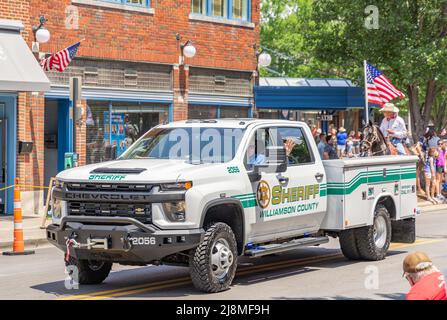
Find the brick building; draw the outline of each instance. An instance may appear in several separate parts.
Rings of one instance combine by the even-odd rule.
[[[32,153],[16,156],[16,174],[22,183],[31,186],[47,185],[50,178],[64,168],[64,153],[75,150],[80,156],[79,165],[107,160],[115,147],[118,155],[124,151],[130,143],[152,127],[160,123],[189,118],[251,117],[253,86],[257,63],[256,50],[259,45],[260,0],[41,0],[3,0],[0,4],[0,19],[21,20],[25,27],[21,34],[31,49],[33,39],[32,28],[43,14],[48,20],[45,26],[51,33],[50,42],[40,45],[41,53],[53,53],[83,39],[76,58],[64,72],[51,71],[46,73],[51,82],[51,90],[46,92],[19,93],[17,97],[16,140],[33,141]],[[44,190],[27,187],[21,195],[25,213],[35,213],[41,208],[44,197]],[[69,83],[71,77],[80,77],[82,84],[82,96],[77,106],[80,118],[73,120],[73,111],[69,93]],[[181,59],[181,47],[189,40],[196,49],[195,57]],[[73,133],[77,139],[73,147]]]

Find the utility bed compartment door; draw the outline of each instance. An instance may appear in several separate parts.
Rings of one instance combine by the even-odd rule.
[[[367,190],[368,168],[348,168],[344,169],[344,186],[342,190],[344,195],[343,199],[344,215],[344,228],[350,228],[356,226],[362,226],[366,225],[369,219],[371,204],[372,206],[371,199],[366,198]]]
[[[417,173],[415,165],[402,165],[400,171],[401,176],[400,185],[400,209],[397,213],[396,218],[398,220],[406,218],[414,218],[416,214],[417,205],[416,184],[416,175]]]

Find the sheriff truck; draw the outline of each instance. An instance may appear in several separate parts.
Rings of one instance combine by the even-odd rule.
[[[192,120],[159,125],[145,134],[116,159],[112,161],[69,169],[59,173],[52,191],[52,222],[47,229],[47,239],[63,251],[66,265],[73,273],[74,280],[81,284],[98,284],[106,279],[114,262],[125,265],[157,265],[162,264],[183,265],[189,267],[193,285],[204,292],[217,292],[228,289],[235,275],[238,256],[259,257],[327,243],[330,237],[338,238],[343,254],[350,260],[380,260],[385,258],[391,242],[415,242],[415,220],[418,213],[415,182],[417,158],[412,156],[386,156],[322,161],[309,127],[305,123],[281,120],[235,119],[213,120]]]

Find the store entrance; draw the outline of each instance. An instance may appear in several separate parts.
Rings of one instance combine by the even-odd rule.
[[[5,214],[6,210],[6,190],[4,189],[7,185],[6,184],[7,179],[6,178],[6,147],[7,139],[6,141],[7,125],[7,121],[5,115],[5,104],[0,102],[0,191],[0,215]]]
[[[2,96],[0,93],[0,215],[9,215],[13,214],[13,202],[14,188],[11,188],[14,184],[16,168],[16,126],[16,97],[12,95],[6,95]]]

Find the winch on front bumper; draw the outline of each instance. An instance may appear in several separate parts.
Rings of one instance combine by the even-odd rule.
[[[179,230],[162,230],[153,225],[144,224],[135,219],[126,217],[67,216],[61,219],[60,225],[51,224],[47,228],[47,239],[53,244],[65,252],[67,251],[67,245],[71,246],[69,254],[78,259],[100,260],[133,264],[148,264],[154,261],[159,261],[164,257],[196,247],[201,241],[204,233],[203,229]]]

